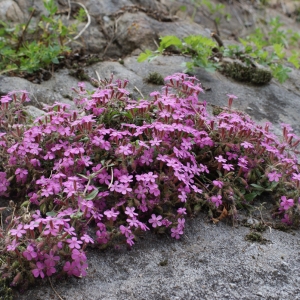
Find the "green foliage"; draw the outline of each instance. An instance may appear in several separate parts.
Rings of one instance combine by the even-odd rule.
[[[240,42],[245,46],[243,50],[237,46],[237,48],[233,48],[229,50],[224,50],[224,55],[227,56],[236,57],[244,59],[249,56],[259,63],[270,68],[273,76],[282,84],[288,77],[288,73],[290,73],[291,69],[283,65],[286,61],[290,63],[299,70],[300,52],[296,50],[300,45],[299,41],[300,36],[299,33],[288,30],[282,30],[283,23],[281,23],[279,17],[272,18],[268,24],[270,28],[268,33],[264,35],[260,28],[257,29],[245,39],[240,39]],[[288,55],[286,51],[288,48],[292,54]]]
[[[20,72],[24,71],[30,73],[35,71],[41,68],[45,68],[52,64],[58,64],[60,56],[65,52],[70,50],[66,45],[67,43],[76,32],[76,26],[68,26],[64,25],[60,17],[55,15],[58,9],[58,8],[54,0],[44,0],[43,3],[47,11],[47,15],[42,15],[35,26],[31,24],[31,19],[33,15],[33,12],[26,24],[18,24],[13,26],[2,21],[0,21],[0,65],[1,73],[6,73],[11,71]],[[78,16],[81,18],[82,13]]]
[[[185,64],[187,71],[191,71],[194,67],[202,67],[208,70],[215,70],[216,64],[208,59],[212,54],[212,48],[216,47],[216,43],[210,39],[206,37],[198,35],[198,36],[191,35],[187,37],[182,40],[175,36],[166,36],[161,38],[160,44],[158,49],[154,52],[147,50],[141,54],[138,58],[138,62],[142,62],[146,60],[150,61],[155,58],[159,55],[164,53],[166,50],[170,50],[170,47],[172,47],[184,54],[191,55],[192,61]]]
[[[164,83],[164,79],[161,74],[160,74],[156,72],[152,72],[151,74],[150,72],[145,80],[146,82],[158,85],[163,85]]]
[[[85,10],[82,8],[81,7],[75,17],[77,21],[81,23],[86,22],[87,18],[87,16]]]
[[[230,14],[226,13],[225,10],[225,5],[219,3],[215,4],[208,0],[191,0],[191,2],[194,6],[194,10],[192,15],[192,19],[194,19],[196,13],[198,8],[206,8],[211,16],[212,16],[216,24],[220,24],[222,17],[225,17],[227,21],[228,20],[231,18]]]
[[[245,79],[250,78],[249,82],[260,84],[269,82],[271,78],[268,70],[261,70],[252,66],[256,63],[266,67],[270,70],[272,76],[282,83],[287,80],[291,71],[290,67],[285,67],[284,63],[288,62],[299,70],[300,64],[300,51],[292,48],[296,48],[300,46],[300,34],[290,30],[286,31],[281,29],[283,23],[280,22],[279,18],[274,18],[269,22],[270,30],[266,35],[258,28],[245,39],[239,38],[242,46],[236,45],[229,45],[219,49],[223,56],[238,59],[246,65],[242,73],[249,73],[248,78],[246,75]],[[212,60],[212,49],[217,47],[216,43],[212,40],[203,36],[197,36],[191,35],[181,40],[175,36],[168,36],[162,37],[158,49],[154,52],[147,50],[138,57],[138,61],[141,62],[146,60],[150,61],[168,50],[174,49],[184,54],[191,55],[192,61],[185,63],[186,71],[191,71],[195,67],[201,67],[207,70],[214,70],[217,68],[228,73],[232,73],[228,65],[220,65]],[[241,64],[237,64],[233,67],[236,75],[232,76],[236,79],[239,77]],[[254,69],[260,72],[257,77],[253,72]],[[287,49],[289,49],[291,54],[287,54]],[[248,72],[246,68],[250,68]]]

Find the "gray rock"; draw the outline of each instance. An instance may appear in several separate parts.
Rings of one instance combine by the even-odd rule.
[[[270,299],[284,299],[291,300],[296,299],[300,293],[300,285],[298,279],[300,275],[299,266],[299,250],[300,233],[296,231],[295,235],[274,230],[264,233],[264,237],[272,242],[263,245],[247,242],[244,237],[249,233],[249,229],[244,227],[234,228],[219,222],[217,226],[204,222],[203,215],[188,222],[184,238],[178,241],[166,236],[159,238],[151,233],[146,233],[145,238],[134,245],[131,251],[110,249],[104,252],[94,250],[88,251],[89,268],[87,277],[80,279],[73,278],[53,282],[54,287],[58,294],[65,299],[88,299],[129,300],[142,299],[146,300],[187,299],[191,300],[202,299],[212,300],[216,299],[245,300]],[[18,295],[16,299],[24,300],[35,299],[51,299],[54,292],[47,283],[44,287],[37,287],[29,291],[24,295]],[[290,265],[282,269],[282,261]],[[167,261],[166,265],[160,266],[161,261]]]
[[[222,107],[227,105],[227,94],[233,94],[239,97],[233,104],[234,108],[246,112],[258,122],[262,124],[268,121],[273,123],[276,134],[282,134],[280,123],[287,123],[291,124],[296,134],[300,135],[300,126],[298,120],[298,116],[300,109],[300,93],[298,92],[297,81],[299,86],[300,73],[299,70],[293,70],[291,79],[287,80],[282,86],[273,79],[270,84],[262,86],[257,86],[240,83],[228,78],[217,72],[208,72],[197,67],[195,74],[205,88],[210,89],[204,94],[200,94],[200,99],[205,100],[210,104],[217,105]],[[143,78],[147,77],[150,72],[158,72],[164,77],[175,72],[182,72],[184,69],[183,62],[188,60],[180,56],[161,56],[150,62],[138,63],[135,57],[129,57],[124,60],[125,66]],[[140,90],[150,92],[153,86],[144,83]]]
[[[121,16],[118,21],[118,29],[116,33],[116,40],[121,47],[123,55],[131,52],[136,49],[156,49],[159,37],[176,34],[180,39],[189,35],[202,35],[210,38],[209,34],[201,25],[182,20],[173,22],[160,22],[153,18],[142,12],[138,13],[126,13]]]
[[[35,84],[28,81],[22,78],[14,77],[8,77],[0,76],[0,95],[6,95],[9,91],[18,90],[27,90],[30,94],[31,104],[39,108],[40,108],[45,104],[53,104],[55,101],[62,102],[69,104],[74,108],[75,108],[73,101],[70,100],[74,95],[72,91],[72,87],[77,87],[78,80],[67,74],[70,72],[67,70],[60,70],[48,81],[44,82],[41,84]],[[88,85],[89,89],[93,86]]]
[[[118,62],[103,62],[95,64],[91,67],[87,68],[87,71],[90,77],[93,78],[97,79],[96,71],[99,75],[101,80],[102,79],[109,79],[113,73],[114,79],[120,79],[124,80],[125,79],[129,80],[128,86],[126,87],[132,94],[135,99],[140,98],[141,96],[135,89],[136,86],[140,91],[141,86],[142,88],[143,86],[143,79],[138,75],[133,72]],[[145,97],[148,95],[144,95]]]
[[[81,2],[85,5],[92,16],[103,15],[109,15],[114,13],[121,9],[122,7],[132,5],[132,2],[128,0],[113,0],[109,1],[97,0],[86,0]]]
[[[116,33],[116,39],[122,50],[122,53],[126,55],[130,53],[137,48],[143,47],[143,49],[149,48],[153,48],[154,44],[154,40],[157,40],[158,36],[156,32],[151,25],[150,18],[144,13],[138,12],[140,13],[126,13],[119,18],[118,23],[118,29]]]
[[[260,223],[257,219],[252,218],[248,218],[247,220],[247,224],[252,225],[256,225]]]
[[[32,7],[33,7],[35,1],[33,0],[15,0],[15,1],[18,5],[20,9],[24,15],[24,17],[27,17],[29,14],[29,8]]]
[[[3,21],[17,22],[21,23],[24,22],[24,15],[21,10],[17,3],[11,0],[0,0],[0,19]]]
[[[45,112],[44,111],[39,109],[36,107],[31,105],[27,105],[25,108],[25,110],[32,118],[34,120],[39,117],[45,114]]]

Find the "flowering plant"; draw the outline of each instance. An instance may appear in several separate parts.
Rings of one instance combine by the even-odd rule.
[[[237,208],[251,205],[252,201],[263,192],[272,192],[278,215],[288,224],[297,224],[300,173],[295,150],[300,141],[288,125],[283,124],[283,140],[279,139],[269,131],[270,123],[263,127],[254,123],[248,115],[230,109],[235,95],[229,95],[229,106],[216,116],[209,116],[206,102],[198,99],[199,94],[204,91],[196,78],[177,73],[164,79],[166,83],[161,92],[150,93],[150,99],[133,100],[126,89],[127,81],[101,81],[96,91],[87,91],[81,82],[75,90],[77,110],[70,110],[67,104],[57,103],[45,107],[45,114],[30,123],[22,108],[22,104],[29,100],[27,92],[12,92],[1,98],[0,125],[1,162],[0,167],[0,197],[10,199],[9,206],[0,209],[6,216],[1,233],[1,266],[3,277],[12,279],[10,285],[20,285],[23,289],[37,278],[64,274],[78,276],[86,276],[87,264],[86,249],[89,244],[102,249],[110,245],[131,247],[140,233],[152,229],[158,233],[168,233],[177,240],[182,236],[185,226],[185,216],[196,214],[202,207],[207,209],[211,218],[217,218],[224,210],[234,219],[237,215]]]

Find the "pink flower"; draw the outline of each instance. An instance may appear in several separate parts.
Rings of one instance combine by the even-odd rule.
[[[7,245],[7,251],[13,251],[18,247],[20,243],[16,243],[18,242],[15,240],[13,240],[11,244]]]
[[[157,218],[155,214],[152,214],[151,217],[151,219],[149,219],[149,223],[151,223],[153,228],[158,227],[156,226],[161,226],[162,224],[162,222],[160,221],[162,218],[162,216],[160,215],[157,216]]]
[[[132,226],[137,227],[139,227],[139,222],[135,217],[132,219],[128,218],[126,221],[128,222],[130,227],[134,227]]]
[[[294,205],[294,200],[292,199],[287,199],[286,196],[282,196],[281,198],[282,202],[281,201],[280,206],[285,210],[287,210]]]
[[[122,234],[126,236],[124,237],[128,237],[127,238],[131,235],[132,235],[132,233],[130,229],[129,228],[122,225],[119,227]]]
[[[81,240],[85,242],[86,243],[94,243],[94,241],[89,235],[85,234],[81,237]]]
[[[138,215],[138,214],[133,211],[135,211],[135,207],[126,207],[125,214],[132,218],[133,218]]]
[[[178,210],[177,208],[177,213],[181,215],[184,214],[182,215],[187,214],[186,212],[186,208],[179,208]]]
[[[17,168],[15,172],[16,177],[17,181],[17,182],[21,182],[24,183],[26,181],[28,172],[26,169]]]
[[[218,206],[222,204],[222,196],[220,195],[216,195],[218,196],[213,196],[212,195],[211,200],[216,206],[216,207],[220,207]]]
[[[73,249],[72,254],[72,259],[75,261],[80,262],[84,262],[88,259],[87,258],[84,252],[82,251],[76,250],[78,249]]]
[[[68,275],[80,276],[80,271],[79,269],[80,265],[77,261],[73,261],[71,264],[69,261],[67,261],[64,266],[63,269]]]
[[[214,186],[216,186],[221,189],[223,186],[223,182],[222,181],[214,180],[213,183]]]
[[[35,252],[33,247],[30,245],[28,245],[27,248],[27,250],[26,250],[22,253],[25,258],[29,261],[32,260],[32,259],[37,257],[37,253]]]
[[[131,149],[131,145],[128,145],[124,146],[120,146],[118,151],[120,152],[118,153],[121,153],[125,155],[129,155],[134,153],[133,152]]]
[[[233,99],[237,99],[238,97],[232,94],[227,94],[228,98],[229,96],[228,102],[228,106],[230,110],[232,105]]]
[[[176,227],[178,228],[171,228],[171,237],[173,237],[177,239],[178,239],[181,237],[179,236],[183,234],[183,231],[181,227]]]
[[[244,141],[246,142],[241,143],[241,147],[242,146],[246,149],[250,148],[254,148],[254,147],[251,143]]]
[[[56,265],[48,261],[45,261],[46,275],[49,276],[50,276],[56,272],[56,270],[54,266]]]
[[[225,164],[224,162],[223,167],[224,169],[228,171],[235,169],[234,168],[232,164]]]
[[[279,180],[282,176],[281,174],[274,171],[275,172],[271,172],[267,175],[269,179],[269,181],[273,182],[272,181],[278,182]]]
[[[288,214],[284,214],[284,218],[281,219],[282,222],[288,224],[286,225],[291,225],[292,223],[290,220],[289,215]]]
[[[183,218],[178,218],[178,228],[184,229],[185,225],[185,219]]]
[[[224,156],[220,155],[217,157],[215,157],[216,160],[221,163],[225,163],[227,160],[222,157]]]
[[[23,235],[24,234],[26,233],[26,230],[23,229],[23,225],[21,224],[19,224],[16,229],[11,229],[10,232],[11,235],[16,236],[19,238],[21,238]]]
[[[118,210],[117,213],[113,207],[111,210],[107,210],[104,212],[104,216],[105,214],[108,220],[112,219],[114,222],[119,214]]]
[[[55,254],[53,250],[50,250],[49,254],[46,253],[45,255],[44,253],[45,259],[46,257],[45,261],[44,261],[47,266],[50,265],[54,266],[57,263],[55,262],[60,260],[60,257],[59,256],[55,256]],[[47,275],[49,276],[48,273]]]
[[[294,173],[292,175],[292,179],[300,181],[300,174]]]
[[[79,240],[78,241],[76,237],[73,237],[70,239],[65,240],[67,241],[68,244],[69,242],[69,248],[73,249],[74,248],[80,249],[81,246],[79,245],[83,243],[83,242]]]
[[[129,244],[131,247],[134,243],[133,239],[134,241],[134,236],[133,235],[129,236],[126,240],[127,244]]]
[[[32,272],[34,276],[35,278],[36,276],[36,278],[40,276],[42,278],[46,277],[45,276],[43,271],[45,267],[45,265],[43,263],[39,262],[37,262],[36,265],[36,269],[33,269]]]

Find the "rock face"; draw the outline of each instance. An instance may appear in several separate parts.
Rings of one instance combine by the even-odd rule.
[[[1,0],[0,3],[0,19],[3,20],[13,22],[17,22],[21,23],[24,22],[25,18],[24,19],[24,14],[21,9],[17,3],[11,0]]]
[[[65,299],[105,299],[109,300],[142,299],[149,300],[172,299],[296,299],[300,296],[299,247],[300,235],[298,231],[294,235],[273,230],[264,234],[268,244],[260,245],[245,241],[244,237],[250,230],[243,227],[237,229],[225,224],[212,225],[205,223],[201,217],[189,222],[185,236],[180,242],[166,237],[159,239],[150,233],[133,247],[132,251],[117,251],[110,249],[104,253],[93,250],[89,254],[89,273],[87,277],[80,280],[72,278],[67,281],[54,283],[56,291]],[[83,68],[84,73],[90,77],[109,78],[112,72],[115,79],[129,79],[128,88],[134,98],[147,98],[150,92],[158,90],[163,86],[146,83],[145,79],[151,72],[156,72],[164,76],[185,70],[181,63],[188,61],[188,57],[176,55],[159,57],[151,62],[137,63],[137,54],[148,48],[155,49],[159,36],[176,35],[182,38],[191,34],[199,34],[209,37],[215,26],[206,13],[199,9],[193,20],[189,17],[194,8],[185,1],[124,0],[120,1],[90,0],[82,0],[91,17],[91,24],[78,41],[84,45],[87,52],[101,53],[110,59]],[[300,111],[300,71],[293,70],[289,80],[282,85],[273,79],[267,85],[255,86],[250,83],[240,83],[217,72],[210,73],[202,69],[196,69],[195,74],[207,92],[199,97],[211,104],[223,106],[227,105],[227,94],[234,94],[239,97],[233,104],[233,108],[245,111],[258,122],[272,121],[276,133],[281,133],[280,123],[290,123],[296,134],[300,135],[299,115]],[[70,75],[72,70],[64,69],[55,72],[51,79],[40,84],[34,84],[22,78],[0,76],[0,96],[12,90],[29,90],[32,101],[27,111],[38,117],[42,105],[58,101],[70,103],[74,108],[72,88],[77,86],[78,80]],[[36,20],[43,9],[40,1],[0,0],[0,20],[24,22],[28,19],[28,9],[33,6],[37,8]],[[248,28],[242,22],[252,20],[249,16],[249,8],[245,2],[244,7],[248,14],[245,20],[233,14],[233,26],[228,23],[219,28],[224,40],[239,31],[247,32]],[[50,286],[37,287],[23,295],[16,295],[16,299],[51,299],[55,296]],[[281,15],[287,25],[292,25],[294,31],[300,27],[285,16]],[[59,0],[60,9],[68,9],[68,0]],[[184,14],[179,8],[183,5],[187,5],[187,10]],[[273,16],[279,11],[271,10],[266,13]],[[292,1],[283,1],[287,9]],[[91,83],[85,82],[88,88],[93,89]],[[239,13],[239,5],[233,8]]]
[[[233,228],[231,224],[221,224],[217,226],[207,223],[200,216],[188,222],[183,240],[175,241],[169,237],[157,238],[154,234],[149,233],[129,251],[118,251],[110,249],[105,252],[90,251],[88,259],[89,263],[88,276],[81,279],[72,278],[66,281],[58,281],[53,283],[55,290],[63,299],[94,300],[134,300],[138,299],[149,300],[185,299],[190,300],[206,299],[211,300],[219,299],[242,300],[273,299],[296,299],[300,293],[299,249],[300,233],[291,234],[273,230],[263,234],[267,244],[259,244],[251,242],[245,240],[245,236],[249,233],[249,229],[244,227]],[[43,299],[56,299],[55,294],[49,285],[30,290],[24,295],[18,295],[18,300]]]

